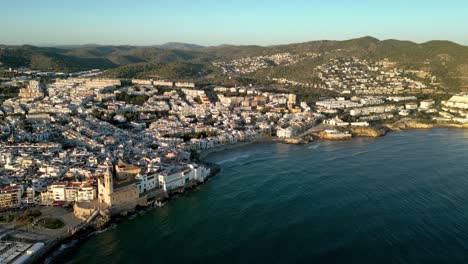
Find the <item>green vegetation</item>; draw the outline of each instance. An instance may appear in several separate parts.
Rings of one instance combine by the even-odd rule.
[[[119,101],[123,101],[132,104],[138,105],[142,105],[147,101],[149,97],[146,95],[130,95],[126,93],[122,92],[123,93],[118,93],[116,96],[116,100]],[[94,112],[93,113],[94,115]]]
[[[423,70],[431,75],[435,75],[445,89],[452,92],[468,88],[468,47],[447,41],[432,41],[420,44],[408,41],[388,40],[381,41],[371,37],[365,37],[343,41],[314,41],[302,43],[264,47],[260,46],[235,46],[225,45],[213,47],[205,47],[181,43],[169,43],[165,45],[148,47],[126,46],[99,46],[95,45],[81,46],[66,46],[59,48],[53,48],[26,46],[6,47],[0,51],[0,60],[7,67],[19,67],[24,66],[34,69],[68,71],[85,70],[94,68],[109,69],[104,75],[111,77],[126,78],[161,78],[178,80],[193,79],[202,84],[217,84],[229,86],[253,84],[259,86],[267,86],[272,84],[267,77],[274,78],[284,78],[297,81],[313,83],[317,81],[314,70],[315,67],[335,57],[351,56],[376,62],[386,58],[396,63],[395,67],[411,70]],[[318,53],[323,55],[317,58],[303,60],[295,64],[286,66],[273,66],[245,76],[235,76],[231,78],[221,75],[219,69],[212,66],[214,61],[235,59],[245,57],[254,56],[271,55],[285,52],[302,55],[309,53]]]
[[[3,95],[9,95],[16,96],[19,92],[20,87],[15,86],[12,86],[8,87],[4,87],[0,88],[0,94]]]
[[[190,159],[196,161],[200,161],[200,153],[194,150],[191,150],[190,153]]]
[[[38,210],[29,210],[23,213],[17,213],[13,212],[7,213],[0,215],[0,222],[7,223],[15,221],[16,223],[25,224],[32,224],[34,221],[36,219],[42,215],[42,212]]]
[[[12,213],[6,213],[2,215],[0,215],[0,222],[4,223],[8,223],[14,221],[16,217],[16,214]]]
[[[299,100],[308,103],[309,105],[313,105],[312,102],[316,101],[321,97],[329,97],[338,95],[334,92],[329,90],[313,88],[310,87],[294,86],[290,88],[290,92],[294,93],[299,95]]]
[[[67,55],[68,50],[52,48],[42,48],[30,46],[20,46],[22,47],[8,48],[0,50],[0,61],[3,62],[6,66],[13,67],[28,67],[33,69],[46,70],[66,71],[64,72],[83,70],[87,69],[100,68],[104,69],[116,67],[117,65],[110,61],[104,58],[92,57],[85,57],[71,56]]]
[[[35,225],[38,227],[48,229],[57,229],[61,228],[65,226],[65,223],[61,220],[57,218],[43,218],[38,221],[37,221]]]
[[[42,212],[38,210],[30,210],[32,211],[27,211],[25,214],[26,216],[34,218],[38,217],[42,215]]]
[[[93,108],[92,114],[93,116],[99,119],[103,119],[101,118],[104,116],[104,112],[103,111],[99,111],[99,110],[95,108],[94,110]]]
[[[18,95],[20,87],[12,86],[8,87],[4,87],[0,88],[0,103],[4,100],[10,98],[15,97]]]
[[[199,132],[194,132],[190,134],[187,134],[182,137],[183,138],[185,142],[190,141],[190,139],[201,139],[216,136],[216,133],[215,133],[208,131],[203,131]]]
[[[191,79],[200,77],[209,74],[214,71],[209,65],[203,64],[183,62],[173,62],[165,64],[161,63],[156,64],[150,63],[145,63],[131,64],[107,71],[104,75],[108,77],[121,78],[158,78],[178,80],[183,79]]]

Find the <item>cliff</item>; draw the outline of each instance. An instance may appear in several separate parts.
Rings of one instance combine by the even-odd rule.
[[[379,137],[383,136],[387,133],[388,129],[385,127],[352,127],[349,129],[350,133],[354,136],[365,137]]]

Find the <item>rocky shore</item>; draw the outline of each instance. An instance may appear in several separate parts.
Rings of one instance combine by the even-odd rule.
[[[284,138],[284,143],[289,144],[297,144],[295,145],[303,144],[307,144],[313,141],[314,139],[312,135],[304,137],[289,138],[285,139]]]
[[[434,122],[429,120],[425,120],[405,118],[392,123],[386,123],[379,125],[364,127],[340,127],[336,130],[344,133],[331,134],[327,133],[325,128],[323,129],[304,134],[293,138],[284,139],[283,142],[287,144],[307,144],[315,139],[330,140],[348,140],[354,137],[380,137],[384,136],[391,131],[398,131],[412,129],[448,128],[468,128],[468,124],[441,122]]]
[[[326,129],[315,131],[309,133],[305,133],[297,137],[285,139],[282,141],[287,144],[308,144],[316,139],[329,140],[348,140],[354,137],[380,137],[385,135],[390,130],[384,126],[374,126],[372,127],[357,127],[341,128],[337,131],[342,133],[333,134],[327,133]]]
[[[468,128],[468,124],[442,122],[436,123],[438,122],[432,122],[427,120],[411,119],[402,119],[394,123],[390,123],[384,124],[384,126],[393,131],[405,130],[410,129],[420,129],[441,128]]]
[[[376,126],[372,127],[352,127],[348,130],[353,136],[358,137],[379,137],[384,136],[388,132],[388,128],[383,126]]]

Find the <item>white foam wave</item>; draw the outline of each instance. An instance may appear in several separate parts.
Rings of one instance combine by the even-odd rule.
[[[216,163],[220,165],[223,164],[230,162],[233,162],[238,160],[241,159],[247,158],[251,156],[251,154],[246,154],[244,155],[237,156],[230,158],[226,159],[216,162]]]

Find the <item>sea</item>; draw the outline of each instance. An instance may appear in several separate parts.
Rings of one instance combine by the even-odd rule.
[[[124,221],[113,228],[93,235],[71,246],[62,248],[63,252],[57,261],[69,263],[336,263],[468,263],[468,129],[433,129],[393,132],[382,138],[357,138],[347,141],[318,141],[305,145],[289,145],[277,143],[260,143],[209,155],[206,160],[221,165],[221,172],[207,183],[168,202],[165,206]]]

